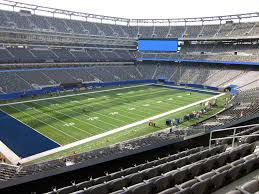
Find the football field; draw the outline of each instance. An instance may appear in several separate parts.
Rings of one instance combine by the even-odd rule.
[[[189,92],[176,89],[146,85],[134,86],[101,90],[65,96],[56,97],[45,99],[33,100],[25,102],[10,104],[0,107],[0,110],[28,126],[56,143],[60,145],[64,145],[101,134],[114,129],[129,125],[160,114],[186,106],[213,96],[212,94],[207,94],[196,92]]]

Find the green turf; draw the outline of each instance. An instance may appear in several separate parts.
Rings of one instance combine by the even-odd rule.
[[[50,155],[34,160],[28,163],[36,163],[41,162],[72,155],[76,153],[77,154],[83,152],[89,151],[95,149],[104,147],[115,144],[120,142],[139,137],[167,128],[165,124],[165,118],[170,117],[178,117],[182,118],[184,115],[193,111],[198,111],[201,107],[198,105],[184,110],[177,113],[172,114],[168,116],[160,118],[157,122],[157,126],[155,127],[151,127],[146,124],[143,124],[115,134],[107,136],[91,142],[87,143],[59,152]],[[198,122],[205,120],[215,114],[222,110],[224,108],[225,100],[224,96],[219,98],[218,99],[218,103],[217,101],[218,106],[213,108],[213,109],[206,114],[201,116],[199,119],[193,119],[187,122],[182,123],[179,127],[188,127]]]
[[[139,86],[131,88],[120,88],[110,91],[101,91],[97,93],[86,93],[82,95],[36,101],[0,107],[1,110],[11,115],[59,144],[63,145],[77,141],[95,135],[151,117],[167,111],[179,108],[210,97],[213,95],[192,92],[190,96],[188,92],[161,87],[149,86]],[[56,157],[60,157],[69,154],[73,151],[79,152],[93,149],[113,144],[122,141],[141,136],[165,128],[165,117],[157,120],[157,128],[148,127],[144,124],[138,126],[92,142],[47,157],[51,159]],[[181,116],[196,109],[200,109],[199,105],[176,113],[168,116],[172,117]]]

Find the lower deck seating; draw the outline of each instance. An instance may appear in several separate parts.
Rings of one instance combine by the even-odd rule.
[[[196,194],[207,194],[217,190],[223,186],[256,169],[259,167],[259,154],[253,153],[255,148],[255,144],[243,144],[231,150],[226,150],[226,146],[219,145],[210,149],[204,148],[197,148],[149,162],[138,165],[116,172],[110,173],[106,172],[105,176],[78,183],[73,183],[72,185],[49,192],[54,194],[59,193],[70,193],[77,194],[81,193],[88,194],[101,194],[112,193],[117,194],[121,193],[134,194],[149,194],[158,193],[165,194],[173,193]]]

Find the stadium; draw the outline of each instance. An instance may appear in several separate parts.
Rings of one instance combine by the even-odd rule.
[[[210,194],[246,194],[259,193],[259,67],[259,13],[245,13],[217,16],[162,19],[134,19],[93,14],[54,8],[6,0],[0,0],[0,162],[0,193],[22,194],[26,193],[71,194],[156,194]]]

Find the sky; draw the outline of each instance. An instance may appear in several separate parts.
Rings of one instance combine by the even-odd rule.
[[[172,18],[195,17],[213,16],[255,12],[259,12],[259,0],[176,0],[108,0],[41,0],[13,0],[18,2],[29,3],[44,6],[52,7],[56,8],[95,14],[134,19],[151,19]]]

